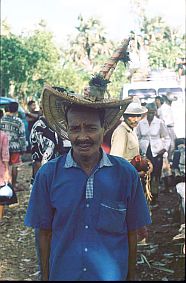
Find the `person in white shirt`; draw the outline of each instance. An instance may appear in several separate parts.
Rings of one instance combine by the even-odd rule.
[[[162,119],[167,127],[169,135],[171,139],[171,143],[168,152],[168,158],[169,162],[172,161],[173,154],[175,147],[175,143],[176,135],[174,129],[174,117],[173,112],[171,107],[172,101],[174,101],[178,99],[171,93],[167,93],[167,95],[163,95],[164,103],[160,106],[162,107],[158,108],[157,113],[158,118]]]
[[[153,171],[151,175],[151,192],[153,196],[152,204],[156,204],[158,196],[159,186],[163,162],[163,154],[169,149],[170,143],[170,138],[166,127],[163,121],[155,116],[157,109],[155,103],[150,103],[146,105],[147,110],[148,108],[147,116],[142,119],[138,124],[136,131],[139,140],[139,144],[141,155],[145,156],[152,162],[153,166]]]

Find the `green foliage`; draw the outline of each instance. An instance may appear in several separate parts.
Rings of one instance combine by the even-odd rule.
[[[21,36],[18,36],[11,33],[9,25],[3,21],[2,23],[4,30],[1,36],[1,62],[0,69],[1,75],[0,86],[0,90],[6,89],[6,94],[9,92],[10,84],[14,84],[15,88],[14,95],[25,104],[30,98],[39,99],[44,83],[56,86],[62,86],[73,90],[78,93],[82,93],[84,88],[88,83],[94,74],[99,73],[101,67],[109,58],[118,46],[118,43],[107,39],[103,26],[99,20],[92,18],[85,20],[82,16],[78,16],[77,32],[75,36],[69,37],[65,45],[58,48],[54,42],[53,34],[47,30],[46,23],[42,20],[38,25],[37,29]],[[176,68],[175,64],[178,57],[184,57],[185,43],[185,38],[166,24],[161,17],[158,17],[150,19],[145,16],[145,10],[136,9],[136,15],[140,17],[139,23],[142,35],[148,48],[149,59],[151,68]],[[127,82],[126,72],[127,68],[122,62],[119,62],[110,79],[111,83],[108,84],[108,90],[111,97],[119,97],[120,91],[123,83]],[[134,0],[134,5],[140,6],[141,1]],[[135,36],[135,30],[131,33]]]
[[[20,83],[24,82],[27,78],[28,65],[27,64],[27,59],[29,55],[29,52],[25,47],[20,37],[16,37],[15,35],[11,34],[9,37],[1,35],[1,63],[0,67],[1,75],[1,82],[3,82],[3,86],[8,89],[10,81],[18,82]]]
[[[1,75],[2,73],[1,82],[1,89],[4,88],[8,90],[11,82],[15,84],[15,92],[17,96],[21,96],[22,99],[25,100],[29,97],[41,92],[44,83],[47,82],[51,84],[55,83],[57,70],[60,68],[60,52],[55,45],[53,41],[53,36],[51,32],[46,31],[43,22],[41,22],[38,29],[32,32],[32,34],[27,36],[16,36],[10,33],[5,36],[1,36]]]
[[[147,18],[145,15],[143,21],[143,26],[141,29],[143,36],[147,43],[148,47],[148,52],[150,64],[150,67],[153,69],[163,68],[176,69],[176,59],[180,57],[184,57],[185,50],[185,46],[184,44],[185,40],[183,36],[175,29],[171,29],[165,22],[161,17]]]
[[[155,43],[152,44],[150,49],[149,50],[149,56],[150,66],[155,69],[162,68],[166,68],[171,69],[175,68],[176,60],[179,57],[180,49],[178,46],[174,45],[169,41],[167,40],[163,40],[165,41],[160,41],[159,44]]]

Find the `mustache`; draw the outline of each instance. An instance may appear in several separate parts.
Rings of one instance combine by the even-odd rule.
[[[92,145],[95,143],[91,140],[76,140],[74,143],[74,145],[78,146],[81,145],[88,145],[86,144],[91,145]]]

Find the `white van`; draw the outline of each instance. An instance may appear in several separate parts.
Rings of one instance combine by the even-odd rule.
[[[159,80],[143,81],[138,81],[130,83],[124,85],[121,94],[121,99],[132,96],[136,96],[140,98],[141,102],[144,102],[149,103],[154,101],[156,96],[160,96],[165,95],[169,92],[173,93],[177,98],[177,100],[172,102],[172,107],[174,115],[175,125],[175,132],[178,138],[186,137],[185,136],[185,81],[179,82],[176,80],[164,79]]]

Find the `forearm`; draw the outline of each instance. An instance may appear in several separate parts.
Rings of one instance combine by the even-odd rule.
[[[8,161],[4,161],[5,170],[4,177],[4,181],[7,182],[11,182],[11,178],[9,170],[9,162]]]
[[[9,162],[8,161],[4,161],[5,171],[8,172],[9,172]]]
[[[34,161],[33,164],[33,177],[34,179],[37,172],[41,166],[41,162],[39,161]]]
[[[39,231],[39,251],[40,255],[41,271],[42,281],[48,281],[49,277],[49,264],[50,250],[51,238],[52,234],[51,230],[47,230],[41,229]]]
[[[28,121],[32,121],[34,117],[36,119],[40,116],[38,115],[40,114],[36,113],[27,112],[27,117]]]
[[[129,249],[128,266],[128,270],[127,281],[135,281],[136,277],[136,267],[137,249],[137,231],[132,231],[128,232],[128,237]]]

